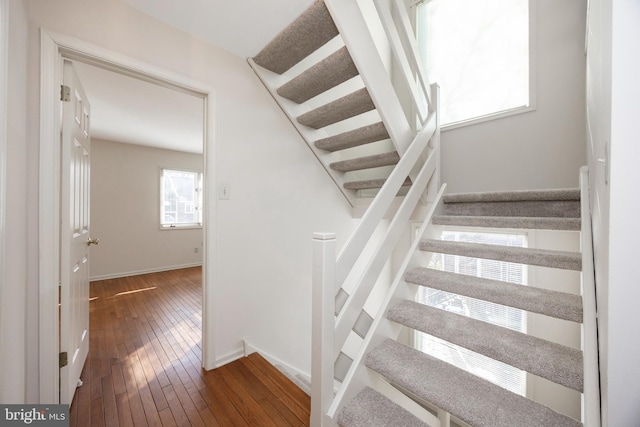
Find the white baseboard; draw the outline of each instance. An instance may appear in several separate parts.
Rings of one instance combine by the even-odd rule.
[[[150,269],[125,272],[96,276],[93,276],[88,279],[91,281],[97,281],[102,280],[119,278],[140,275],[174,270],[186,268],[197,267],[202,266],[202,262],[187,264],[161,267]]]
[[[240,348],[230,352],[225,355],[215,358],[215,367],[218,368],[235,361],[240,359],[245,356],[244,348]]]
[[[239,348],[216,359],[215,366],[220,367],[254,353],[258,353],[274,366],[279,365],[286,369],[290,373],[295,376],[298,375],[310,382],[310,372],[306,372],[299,369],[260,349],[255,347],[245,340],[243,340],[242,348]]]

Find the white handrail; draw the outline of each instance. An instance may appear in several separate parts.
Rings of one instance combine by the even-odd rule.
[[[338,257],[336,268],[336,294],[348,275],[362,251],[366,245],[379,222],[384,216],[401,186],[424,150],[424,145],[426,145],[436,130],[436,121],[435,114],[431,114],[426,126],[422,129],[414,141],[419,143],[413,143],[402,157],[364,215],[360,224]]]
[[[375,0],[375,4],[390,45],[390,49],[399,65],[400,73],[409,92],[411,100],[421,124],[425,123],[431,104],[428,84],[418,60],[411,55],[405,50],[401,38],[401,34],[407,43],[413,38],[407,36],[411,30],[410,28],[403,28],[403,25],[411,25],[409,20],[402,20],[398,23],[395,22],[388,2],[384,2],[381,0]],[[396,6],[396,10],[403,9],[395,2],[391,2]],[[418,95],[422,95],[423,99],[419,99]],[[416,52],[409,51],[413,54]],[[416,82],[416,74],[418,78]],[[404,12],[406,16],[406,10]]]
[[[367,353],[384,339],[384,335],[389,329],[394,328],[399,331],[399,325],[391,325],[384,315],[391,304],[400,299],[411,299],[410,295],[399,295],[398,290],[403,289],[405,293],[410,292],[408,287],[403,287],[404,281],[404,274],[410,267],[419,265],[420,252],[418,248],[420,241],[423,237],[439,204],[446,189],[446,185],[442,185],[431,206],[422,219],[422,224],[417,233],[418,238],[414,240],[391,285],[383,302],[378,311],[370,328],[370,332],[366,337],[344,379],[343,386],[339,389],[329,410],[329,417],[335,416],[344,404],[353,397],[361,386],[367,385],[372,386],[373,376],[369,375],[361,375],[368,370],[364,366],[364,360]]]
[[[593,251],[593,244],[589,189],[588,168],[584,165],[580,171],[581,203],[581,243],[582,263],[581,286],[583,304],[582,345],[584,369],[584,386],[582,398],[582,421],[585,427],[599,427],[601,422],[599,366],[596,290]]]
[[[323,0],[336,25],[368,91],[382,119],[394,145],[401,157],[403,156],[414,136],[412,128],[405,115],[388,73],[377,49],[357,1],[353,0]]]
[[[427,190],[438,192],[437,201],[443,195],[439,186],[439,125],[437,99],[438,85],[429,86],[416,54],[415,43],[411,43],[411,27],[406,10],[395,12],[400,22],[394,18],[389,8],[378,11],[389,40],[410,92],[417,94],[412,101],[423,126],[416,135],[408,121],[388,73],[384,66],[357,1],[325,0],[325,4],[330,12],[400,156],[400,160],[368,208],[359,226],[350,238],[337,258],[335,258],[335,235],[323,233],[314,234],[312,373],[311,426],[334,425],[335,404],[341,404],[333,398],[334,363],[389,258],[418,203]],[[335,298],[356,264],[362,261],[360,257],[380,222],[388,211],[408,175],[412,178],[412,185],[386,230],[359,276],[354,288],[335,320]],[[355,389],[360,380],[353,381],[354,371],[361,362],[361,356],[350,368],[338,395],[341,400],[344,388]],[[363,347],[368,344],[375,329],[372,325],[365,336]],[[425,214],[427,223],[434,210],[433,205]],[[372,324],[380,324],[380,312]],[[405,28],[396,29],[396,25],[409,25]],[[397,288],[397,278],[391,288]]]
[[[435,172],[437,152],[434,151],[423,165],[419,174],[388,227],[384,236],[360,277],[355,287],[355,291],[350,296],[337,319],[335,330],[334,351],[334,356],[337,357],[356,321],[387,260],[390,256],[407,224],[429,181]],[[426,148],[428,138],[423,141],[414,141],[413,145],[419,145]]]
[[[423,90],[427,91],[427,99],[429,106],[429,111],[434,111],[434,101],[428,92],[428,88],[431,86],[419,52],[418,43],[413,33],[413,29],[409,15],[406,9],[401,2],[392,1],[394,12],[400,21],[399,28],[403,30],[403,37],[407,45],[407,49],[412,53],[406,55],[411,63],[412,68],[421,84]]]

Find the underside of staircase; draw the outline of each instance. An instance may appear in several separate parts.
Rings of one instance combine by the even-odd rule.
[[[400,157],[353,60],[339,33],[329,12],[323,1],[315,1],[310,8],[271,42],[249,62],[312,150],[353,205],[354,198],[372,195],[383,185],[394,165],[398,163]],[[412,183],[408,178],[404,183],[405,188]]]
[[[581,426],[582,422],[409,346],[406,337],[416,330],[582,393],[585,388],[584,355],[582,350],[495,325],[461,314],[415,302],[416,291],[424,287],[519,309],[578,324],[583,323],[583,299],[581,295],[440,271],[429,267],[427,260],[434,254],[447,254],[581,272],[583,256],[577,252],[446,241],[441,239],[438,230],[448,227],[482,229],[488,233],[506,230],[551,230],[582,233],[581,189],[449,194],[435,201],[420,233],[387,297],[379,316],[360,315],[352,328],[363,342],[356,359],[344,358],[340,348],[332,349],[337,391],[330,410],[312,425],[340,425],[344,427],[399,426],[450,426],[431,414],[435,408],[463,424],[482,427],[504,427]],[[388,117],[382,113],[364,82],[349,51],[353,44],[345,43],[325,2],[316,0],[307,11],[283,31],[249,62],[285,114],[350,202],[357,196],[373,196],[388,181],[395,165],[400,169],[409,141],[398,141],[393,137]],[[397,180],[398,187],[418,187],[416,173],[408,173]],[[340,312],[348,297],[338,285],[336,331],[342,320]],[[427,179],[419,184],[427,188]]]

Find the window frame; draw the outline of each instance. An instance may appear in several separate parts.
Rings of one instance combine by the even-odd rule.
[[[528,0],[529,26],[529,101],[528,105],[516,107],[468,119],[441,125],[441,132],[444,132],[473,125],[487,122],[534,111],[537,109],[537,89],[536,85],[537,81],[537,56],[536,47],[537,27],[536,23],[537,11],[536,0]],[[431,0],[421,0],[414,3],[414,11],[413,11],[416,33],[418,33],[420,22],[418,11],[420,5]],[[430,83],[436,83],[438,82],[432,81],[428,76]]]
[[[204,221],[203,206],[203,172],[199,170],[185,168],[161,167],[159,171],[159,212],[158,223],[160,230],[175,230],[198,229],[202,229]],[[196,222],[182,223],[164,223],[163,219],[165,213],[164,206],[165,202],[164,195],[164,177],[165,171],[185,173],[196,175],[197,184],[195,189],[196,199],[193,203],[193,209],[196,214]]]

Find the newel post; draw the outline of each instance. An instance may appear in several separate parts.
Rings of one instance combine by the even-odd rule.
[[[333,399],[334,360],[333,355],[335,323],[334,317],[335,309],[335,277],[336,255],[336,233],[313,233],[312,302],[312,344],[311,397],[311,427],[321,427]]]

